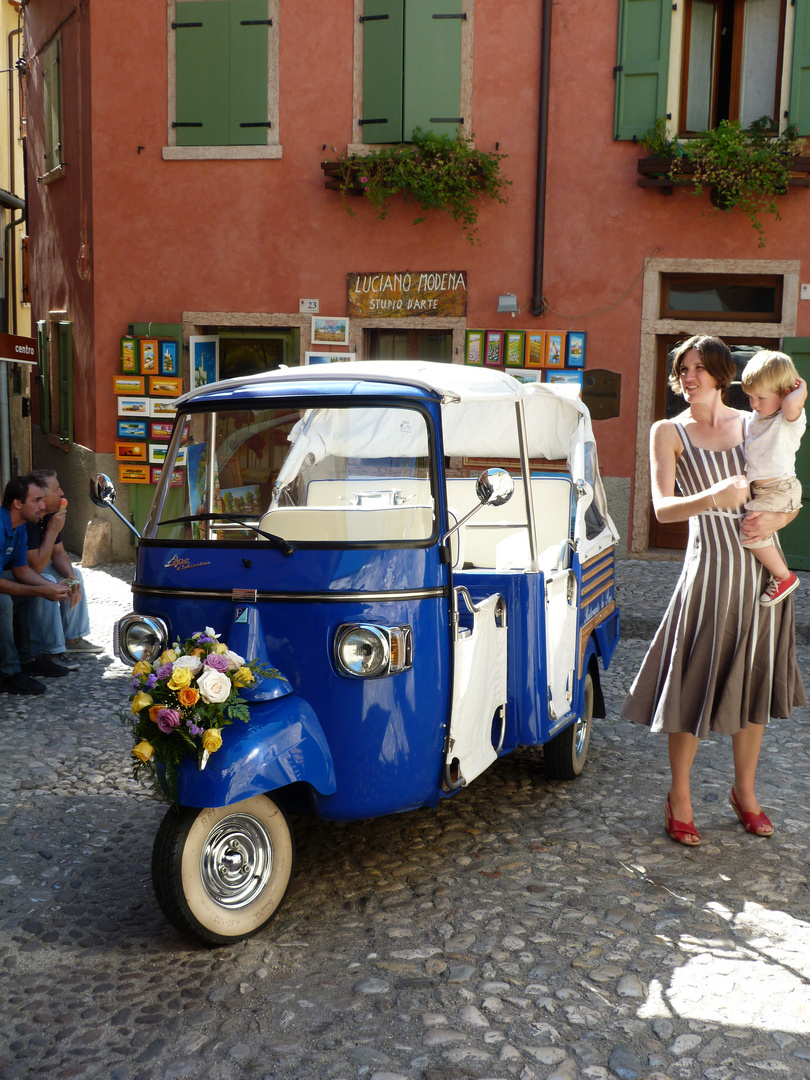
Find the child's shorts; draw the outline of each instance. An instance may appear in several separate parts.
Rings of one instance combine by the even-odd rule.
[[[750,485],[752,498],[743,505],[747,512],[770,512],[789,513],[802,508],[802,483],[794,476],[787,478],[763,481],[753,480]],[[771,536],[764,540],[752,542],[743,542],[746,548],[768,547],[772,542]]]

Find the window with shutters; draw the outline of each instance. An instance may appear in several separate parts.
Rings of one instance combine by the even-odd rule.
[[[415,128],[455,137],[460,134],[468,139],[471,135],[472,32],[474,0],[355,0],[355,57],[354,148],[367,144],[409,142]]]
[[[37,322],[38,352],[38,368],[37,381],[39,390],[40,422],[41,430],[50,437],[51,443],[67,450],[73,441],[73,323],[66,318],[66,311],[50,311],[47,319]]]
[[[723,120],[738,120],[744,128],[765,115],[771,118],[774,131],[783,130],[789,123],[797,125],[800,135],[810,134],[810,0],[684,0],[676,5],[669,0],[620,0],[619,36],[616,78],[614,139],[639,139],[661,117],[667,117],[669,134],[687,136],[716,127]]]
[[[63,153],[61,62],[61,37],[58,33],[50,43],[43,49],[42,56],[43,101],[44,113],[44,146],[41,179],[49,181],[61,175],[64,170]]]
[[[168,0],[169,144],[162,152],[165,159],[212,158],[264,158],[281,156],[278,125],[278,60],[279,0]]]

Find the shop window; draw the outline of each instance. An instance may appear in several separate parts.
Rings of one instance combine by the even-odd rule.
[[[468,136],[470,130],[469,95],[462,92],[463,70],[467,65],[466,57],[471,54],[471,0],[358,0],[356,7],[362,38],[362,100],[359,111],[360,141],[368,144],[408,142],[415,128],[455,137],[460,132]]]
[[[44,129],[43,179],[53,179],[63,171],[62,93],[61,70],[61,39],[59,34],[43,49],[42,62]]]
[[[683,318],[692,320],[750,322],[781,322],[783,279],[781,275],[731,275],[666,273],[661,275],[661,318]]]
[[[800,134],[810,134],[810,0],[690,0],[674,6],[669,0],[621,0],[616,85],[614,139],[639,139],[659,118],[666,117],[671,131],[686,135],[716,127],[721,120],[739,120],[744,128],[764,116],[771,118],[775,130],[788,123],[796,124]],[[670,70],[680,73],[677,80],[670,80]]]
[[[278,0],[169,0],[170,145],[163,150],[165,158],[210,157],[280,157],[278,130]]]

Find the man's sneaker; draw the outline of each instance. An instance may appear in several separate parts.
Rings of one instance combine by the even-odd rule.
[[[82,638],[66,640],[66,646],[67,652],[74,653],[95,654],[99,654],[103,652],[103,648],[97,646]]]
[[[77,661],[69,659],[68,654],[64,652],[55,654],[43,654],[44,658],[65,668],[70,671],[74,671],[79,670],[80,665]]]
[[[0,683],[0,692],[19,695],[38,695],[46,692],[46,686],[42,683],[20,672],[14,674],[6,677]]]
[[[760,598],[760,603],[765,606],[770,606],[780,602],[799,586],[799,580],[795,574],[791,572],[788,578],[781,580],[771,577],[768,585],[765,591]]]
[[[67,668],[60,664],[55,663],[43,655],[32,661],[22,666],[23,673],[28,676],[55,677],[61,677],[70,675],[72,673]]]

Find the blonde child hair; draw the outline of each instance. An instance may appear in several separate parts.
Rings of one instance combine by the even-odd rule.
[[[748,391],[759,384],[770,393],[783,394],[793,390],[799,375],[790,357],[780,351],[760,350],[748,361],[741,375],[741,383],[744,391]]]

